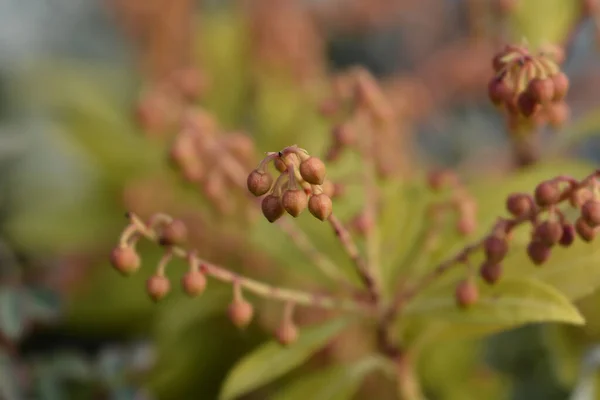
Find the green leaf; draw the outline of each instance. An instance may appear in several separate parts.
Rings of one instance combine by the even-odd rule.
[[[584,319],[576,308],[566,297],[551,286],[539,281],[521,278],[506,278],[493,286],[480,284],[480,299],[475,305],[465,310],[456,306],[454,295],[455,282],[424,294],[408,305],[405,311],[407,318],[429,319],[438,323],[445,322],[450,323],[453,329],[464,329],[465,337],[472,333],[489,333],[528,323],[541,322],[559,322],[577,325],[584,324]]]
[[[302,331],[297,342],[289,347],[283,347],[274,340],[269,341],[242,359],[229,374],[220,395],[220,400],[231,400],[260,387],[286,374],[306,361],[312,354],[323,346],[335,335],[345,327],[348,322],[346,319],[336,319],[327,323],[307,328]]]
[[[364,378],[372,371],[378,368],[384,369],[389,366],[388,361],[379,357],[370,357],[349,365],[335,365],[306,374],[295,380],[271,397],[272,400],[303,400],[309,398],[312,400],[343,400],[352,399],[356,392],[360,387]]]
[[[23,332],[25,319],[22,311],[23,303],[21,294],[18,289],[14,288],[6,287],[0,290],[0,329],[9,339],[18,339]]]
[[[576,21],[580,8],[579,3],[575,1],[555,0],[523,0],[518,2],[518,5],[510,20],[512,29],[512,40],[517,41],[525,39],[530,44],[535,47],[545,43],[560,43],[567,35],[572,26]]]

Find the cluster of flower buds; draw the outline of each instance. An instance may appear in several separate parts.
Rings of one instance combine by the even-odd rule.
[[[482,248],[486,257],[479,269],[481,278],[488,284],[495,284],[502,276],[502,262],[508,253],[510,240],[513,229],[522,224],[529,223],[532,227],[531,238],[526,248],[527,255],[535,266],[541,266],[548,261],[555,246],[570,247],[578,237],[585,242],[591,242],[600,229],[600,198],[598,194],[600,172],[596,172],[580,181],[570,177],[562,176],[539,183],[532,194],[524,193],[513,193],[506,198],[506,208],[513,218],[501,219],[490,234],[478,246],[474,246],[470,251]],[[477,302],[478,296],[477,285],[473,278],[469,277],[459,283],[456,289],[456,301],[462,308]],[[570,222],[558,205],[567,201],[571,207],[580,211],[580,215],[574,222]]]
[[[477,227],[477,205],[474,199],[467,191],[460,181],[459,178],[453,171],[446,169],[438,169],[430,172],[427,177],[428,186],[434,191],[440,191],[444,189],[450,189],[451,195],[449,200],[438,203],[432,204],[429,210],[429,216],[436,222],[448,211],[456,212],[458,218],[456,224],[456,229],[459,234],[466,236],[474,232]]]
[[[511,133],[517,134],[524,131],[528,132],[531,127],[543,125],[548,122],[555,127],[559,127],[568,119],[570,111],[564,100],[569,87],[569,79],[561,70],[555,59],[557,56],[544,51],[534,55],[524,46],[518,46],[508,45],[493,60],[495,75],[489,83],[488,89],[490,99],[495,105],[504,109],[508,116],[508,122]]]
[[[239,186],[239,182],[244,179],[242,174],[255,163],[255,148],[252,139],[247,135],[238,132],[224,134],[219,128],[217,123],[211,115],[199,108],[188,110],[184,119],[183,127],[174,138],[171,145],[170,156],[171,160],[181,172],[184,178],[189,182],[199,185],[205,195],[219,211],[226,214],[231,213],[235,206],[235,198],[231,196],[232,190]]]
[[[321,113],[336,122],[331,131],[332,141],[326,156],[327,161],[337,160],[345,149],[353,149],[373,159],[378,175],[383,178],[387,177],[398,171],[408,162],[407,146],[399,132],[394,108],[374,77],[366,70],[362,68],[355,68],[337,77],[334,81],[332,98],[326,100],[321,106]]]
[[[181,115],[187,104],[196,101],[206,89],[207,85],[207,81],[206,77],[202,72],[195,68],[190,67],[180,69],[173,72],[165,79],[149,89],[142,94],[136,105],[136,119],[146,134],[152,136],[165,136],[172,128],[176,126]]]
[[[269,222],[276,222],[285,212],[297,218],[304,209],[308,208],[310,213],[319,220],[324,221],[328,219],[332,212],[332,206],[331,193],[326,192],[325,182],[326,170],[325,164],[319,158],[309,155],[307,151],[296,146],[290,146],[277,153],[268,153],[258,166],[247,176],[247,188],[255,196],[259,197],[264,196],[261,205],[263,214]],[[280,174],[277,179],[274,179],[268,168],[272,162]]]
[[[270,297],[285,302],[281,323],[274,332],[275,339],[283,345],[288,345],[296,341],[299,334],[298,329],[293,320],[293,311],[296,304],[290,291],[285,292],[281,297],[277,297],[278,289],[263,283],[249,279],[221,267],[205,262],[198,257],[195,251],[187,251],[182,247],[187,241],[187,230],[185,225],[181,220],[175,219],[163,214],[156,214],[145,224],[130,212],[128,216],[131,222],[122,232],[119,243],[112,251],[110,257],[111,264],[117,271],[126,276],[130,276],[139,270],[141,266],[141,261],[135,247],[138,241],[144,236],[166,249],[159,261],[155,273],[146,280],[146,291],[151,300],[157,302],[165,298],[172,290],[170,281],[166,275],[166,269],[173,257],[185,258],[188,268],[181,278],[180,282],[183,292],[191,297],[198,297],[206,290],[208,277],[231,284],[233,289],[232,299],[227,310],[227,314],[232,323],[238,328],[242,329],[247,327],[254,318],[255,311],[253,305],[245,299],[243,292],[244,287],[257,294],[268,298]]]

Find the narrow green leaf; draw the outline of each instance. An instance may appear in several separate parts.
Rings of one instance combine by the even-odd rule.
[[[430,318],[440,321],[447,321],[455,324],[499,326],[510,327],[527,323],[540,322],[559,322],[579,325],[584,323],[584,319],[576,308],[566,297],[551,286],[535,280],[519,278],[505,278],[495,286],[480,285],[481,297],[477,304],[466,310],[457,307],[454,296],[454,284],[442,287],[432,293],[428,293],[408,305],[406,309],[406,315],[421,318]]]
[[[312,400],[345,400],[352,399],[356,392],[360,387],[365,376],[372,371],[378,368],[386,368],[386,364],[387,360],[373,356],[349,365],[334,365],[327,368],[321,369],[302,376],[283,388],[270,398],[273,400],[303,400],[309,398]]]
[[[289,347],[283,347],[273,340],[264,344],[244,358],[229,373],[220,395],[220,400],[231,400],[260,387],[282,376],[305,362],[312,354],[323,346],[336,334],[345,327],[348,322],[346,319],[336,319],[327,323],[307,328],[300,333],[299,340],[293,345]]]

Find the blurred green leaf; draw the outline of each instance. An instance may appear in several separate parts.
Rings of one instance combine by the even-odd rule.
[[[566,37],[579,15],[581,5],[577,1],[565,0],[522,0],[517,2],[517,6],[515,12],[511,15],[510,20],[512,31],[512,40],[518,42],[523,39],[527,40],[532,46],[536,47],[545,43],[551,43],[560,44]]]
[[[17,288],[9,287],[4,287],[0,289],[0,328],[5,336],[14,340],[19,338],[23,332],[26,320],[26,316],[23,312],[24,304],[21,292]]]
[[[298,341],[289,347],[283,347],[276,341],[272,340],[264,344],[244,358],[231,370],[224,385],[220,396],[220,400],[231,400],[260,387],[282,376],[299,366],[318,350],[347,325],[348,321],[344,319],[336,319],[323,324],[306,328],[301,331]]]
[[[309,398],[312,400],[341,400],[352,399],[356,392],[360,387],[365,377],[372,371],[378,368],[390,368],[389,361],[379,357],[373,356],[352,364],[344,365],[335,365],[322,369],[312,371],[296,379],[272,396],[270,400],[303,400]]]
[[[6,353],[0,351],[0,397],[4,400],[20,400],[24,398],[21,387],[19,385],[19,380],[17,376],[17,367]]]
[[[487,334],[500,330],[532,322],[559,322],[579,325],[584,323],[584,319],[572,303],[563,295],[551,286],[538,281],[522,278],[506,278],[493,286],[480,284],[480,299],[476,304],[466,310],[459,308],[456,304],[454,296],[454,284],[421,295],[408,305],[405,311],[407,319],[406,323],[410,323],[410,319],[427,319],[435,322],[433,324],[448,323],[448,328],[461,330],[464,337],[480,335],[482,332]],[[431,338],[443,336],[445,325],[439,325],[436,327],[428,326],[434,330]]]

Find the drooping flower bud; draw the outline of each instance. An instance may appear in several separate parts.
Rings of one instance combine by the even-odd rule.
[[[273,183],[273,177],[267,172],[260,171],[255,169],[248,175],[247,182],[247,188],[254,196],[259,197],[265,194],[270,190]]]
[[[581,208],[581,216],[589,226],[593,228],[599,226],[600,226],[600,201],[592,199],[585,202]]]
[[[559,201],[561,192],[555,183],[550,181],[546,181],[539,183],[535,190],[534,196],[535,200],[538,205],[543,207],[553,205]]]
[[[304,190],[294,189],[287,189],[283,194],[281,201],[283,207],[291,216],[296,217],[307,207],[308,203],[308,198]]]
[[[470,277],[459,282],[456,288],[455,293],[455,297],[457,304],[460,308],[467,308],[475,304],[479,299],[479,291],[475,282]]]
[[[283,346],[287,346],[297,341],[298,335],[298,330],[296,326],[293,322],[288,321],[282,323],[278,328],[275,333],[275,337],[278,342]]]
[[[134,273],[139,269],[141,265],[141,261],[139,256],[135,249],[130,246],[125,247],[118,247],[114,248],[110,255],[110,259],[111,263],[115,269],[121,273],[126,276],[132,275]]]
[[[240,300],[234,300],[230,305],[228,309],[228,315],[231,321],[236,327],[241,329],[247,327],[251,321],[253,317],[254,313],[254,309],[252,305],[248,302],[242,299]]]
[[[162,299],[169,293],[170,289],[170,281],[164,276],[158,275],[154,275],[147,280],[146,284],[146,288],[147,292],[153,301],[154,300],[155,302]]]
[[[502,264],[498,263],[493,263],[486,261],[480,266],[480,275],[484,281],[491,285],[496,283],[502,276],[503,270]]]
[[[318,158],[314,157],[310,157],[300,163],[299,170],[300,174],[305,181],[311,184],[316,185],[322,185],[325,178],[326,173],[326,169],[325,164]]]
[[[263,198],[261,203],[261,207],[263,214],[270,223],[272,223],[278,219],[283,215],[285,211],[281,203],[281,198],[277,196],[273,195],[268,195]]]
[[[319,193],[321,194],[312,195],[309,200],[308,205],[309,210],[312,215],[321,221],[325,221],[331,215],[332,211],[332,203],[331,198],[324,193]]]
[[[184,222],[180,220],[176,219],[167,224],[163,227],[160,233],[159,243],[162,245],[169,246],[180,245],[184,243],[187,239],[187,228]]]
[[[197,296],[203,293],[206,287],[207,282],[206,278],[202,272],[198,271],[191,270],[184,275],[181,280],[182,287],[185,293],[193,297]]]
[[[535,237],[548,246],[553,246],[559,242],[563,234],[563,225],[558,221],[554,221],[548,220],[541,223],[537,226],[535,230]]]

